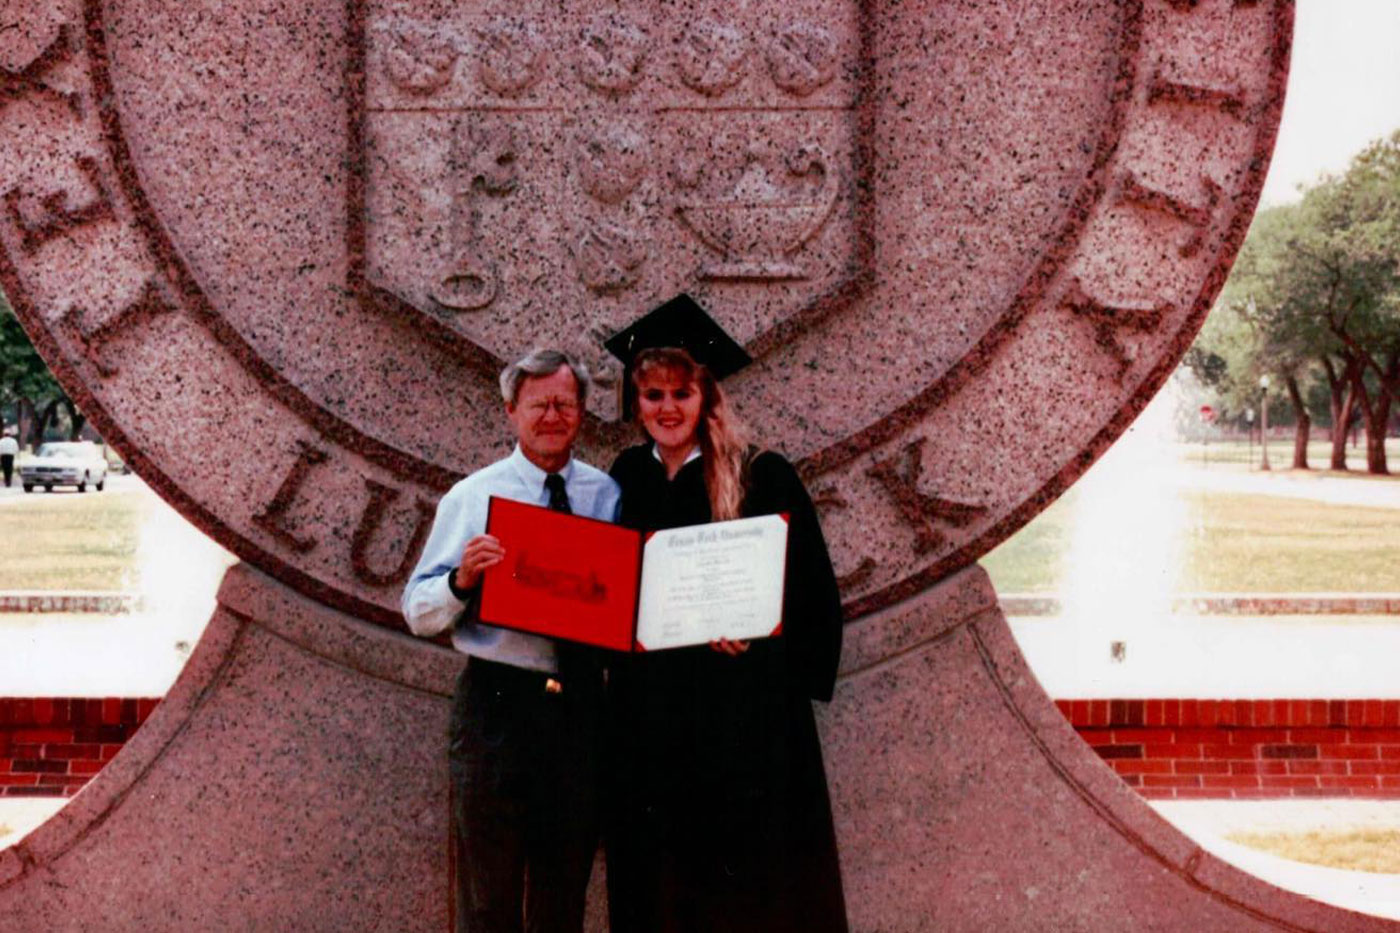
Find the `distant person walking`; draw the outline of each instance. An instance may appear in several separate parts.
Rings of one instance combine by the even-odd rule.
[[[0,473],[3,473],[4,484],[7,488],[11,487],[15,461],[19,448],[18,443],[11,431],[6,430],[0,440]]]

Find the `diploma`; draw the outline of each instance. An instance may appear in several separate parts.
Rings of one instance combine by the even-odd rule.
[[[706,643],[719,638],[738,640],[772,636],[780,633],[787,538],[786,516],[772,515],[645,533],[604,522],[495,497],[491,498],[486,529],[503,543],[505,559],[483,573],[479,620],[484,623],[625,652],[656,650]]]
[[[788,522],[780,514],[764,516],[655,532],[645,541],[635,641],[639,650],[653,650],[705,643],[720,638],[742,640],[778,635],[781,623]]]

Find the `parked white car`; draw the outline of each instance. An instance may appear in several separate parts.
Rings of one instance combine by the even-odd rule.
[[[36,455],[19,466],[20,479],[25,492],[31,492],[37,486],[41,486],[47,491],[52,491],[55,486],[75,486],[79,492],[85,492],[89,483],[100,492],[104,487],[108,466],[104,455],[98,446],[90,441],[74,442],[52,442],[42,444]]]

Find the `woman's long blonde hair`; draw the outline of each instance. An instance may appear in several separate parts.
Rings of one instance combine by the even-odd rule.
[[[724,394],[708,368],[697,362],[684,348],[649,348],[636,354],[631,371],[631,384],[639,392],[643,381],[659,371],[683,383],[694,382],[700,391],[702,401],[698,431],[705,481],[713,521],[723,521],[740,517],[746,487],[749,440],[748,430],[727,403]]]

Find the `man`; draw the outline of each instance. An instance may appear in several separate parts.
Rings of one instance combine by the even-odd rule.
[[[484,572],[505,558],[506,544],[484,532],[490,495],[613,521],[618,507],[619,488],[606,474],[571,457],[590,380],[584,366],[565,354],[546,350],[534,352],[504,370],[500,380],[506,415],[519,441],[513,453],[458,482],[441,500],[425,550],[406,587],[401,608],[413,634],[431,637],[452,627],[454,648],[470,656],[455,695],[449,753],[458,846],[457,911],[459,933],[514,931],[576,933],[582,929],[585,891],[598,839],[598,760],[601,741],[602,677],[583,648],[474,622],[472,607]]]
[[[18,444],[11,432],[7,428],[0,437],[0,471],[3,475],[4,484],[7,488],[11,486],[15,460],[19,451]]]

